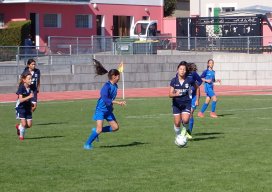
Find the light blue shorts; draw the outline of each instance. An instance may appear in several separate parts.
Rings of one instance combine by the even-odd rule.
[[[96,120],[104,120],[104,119],[108,121],[115,121],[116,119],[113,113],[111,112],[104,112],[96,110],[94,116],[93,114],[93,118],[96,122]]]

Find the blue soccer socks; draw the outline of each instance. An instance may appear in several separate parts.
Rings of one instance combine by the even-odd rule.
[[[216,108],[217,101],[212,101],[211,108],[211,112],[215,112]]]
[[[201,109],[201,113],[204,113],[208,106],[208,103],[204,103]]]
[[[193,129],[194,123],[194,119],[192,116],[189,121],[189,127],[188,131],[191,135]]]

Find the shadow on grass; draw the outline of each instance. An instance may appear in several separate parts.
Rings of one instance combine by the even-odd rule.
[[[51,125],[62,124],[66,124],[66,122],[49,122],[47,123],[35,123],[35,125],[46,125],[44,126]]]
[[[122,147],[130,147],[140,145],[144,145],[149,143],[136,142],[138,141],[127,144],[114,145],[102,146],[99,147],[103,148],[107,148]]]
[[[223,134],[225,133],[217,132],[211,132],[207,133],[208,132],[204,133],[197,133],[193,134],[195,133],[192,134],[196,136],[200,136],[213,135],[218,135]]]
[[[197,141],[208,140],[217,139],[221,137],[217,137],[211,136],[209,137],[195,138],[194,138],[189,141]]]
[[[219,114],[221,115],[217,114],[219,118],[220,117],[231,116],[235,115],[230,113],[228,114]]]
[[[44,136],[40,137],[32,137],[28,138],[30,137],[26,138],[25,139],[25,140],[29,140],[40,139],[51,139],[65,137],[63,136]]]

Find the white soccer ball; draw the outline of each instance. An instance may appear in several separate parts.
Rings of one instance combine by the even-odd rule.
[[[175,144],[180,147],[185,147],[188,141],[186,136],[182,135],[177,135],[175,139]]]

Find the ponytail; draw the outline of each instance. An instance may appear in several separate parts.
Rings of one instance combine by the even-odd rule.
[[[99,61],[95,59],[93,59],[93,61],[95,69],[95,73],[98,75],[103,75],[107,73],[108,73],[108,78],[110,79],[113,77],[111,76],[115,76],[120,75],[120,72],[116,69],[112,69],[109,71],[107,71]]]

